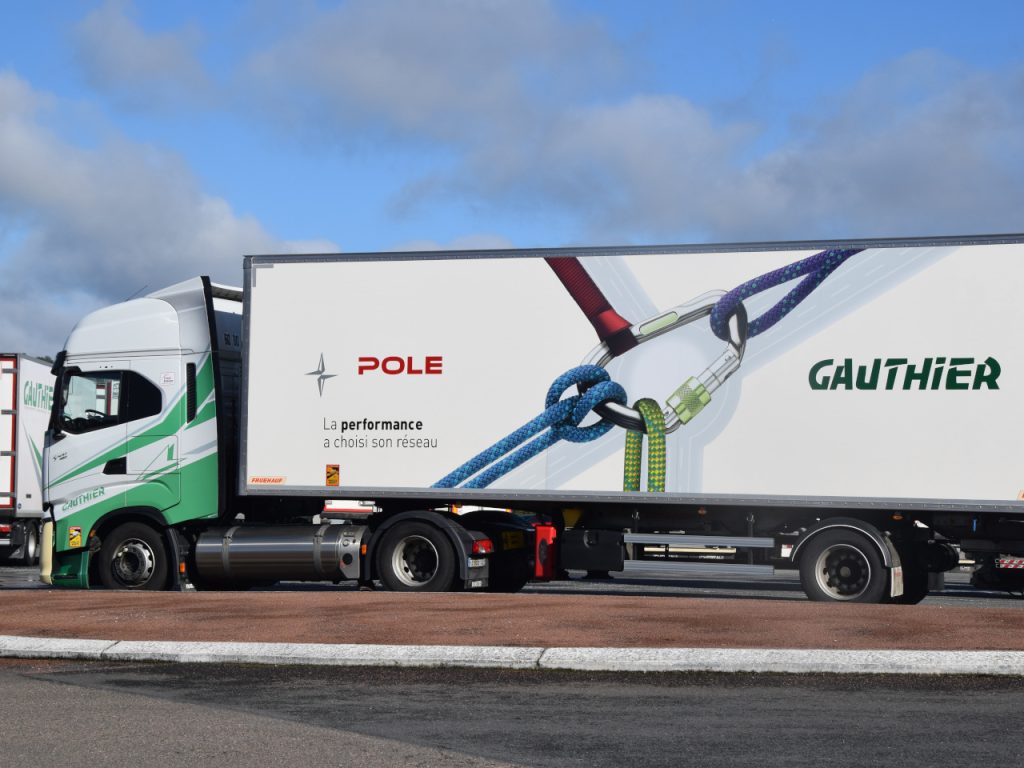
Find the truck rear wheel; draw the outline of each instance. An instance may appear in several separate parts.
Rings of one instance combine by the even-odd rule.
[[[36,565],[38,563],[39,551],[39,531],[36,523],[30,520],[24,523],[24,540],[18,565],[29,567]]]
[[[142,523],[133,522],[120,525],[105,536],[99,552],[98,573],[101,582],[105,587],[113,589],[161,590],[167,586],[169,570],[169,559],[161,536],[156,530]]]
[[[414,591],[437,592],[451,590],[456,576],[454,548],[444,533],[428,524],[417,522],[398,523],[385,533],[377,551],[376,564],[378,575],[385,588],[395,591]]]
[[[887,595],[888,574],[877,547],[865,536],[854,531],[840,530],[829,530],[815,536],[807,545],[800,558],[800,574],[802,586],[809,599],[816,601],[835,601],[869,603],[882,603]]]

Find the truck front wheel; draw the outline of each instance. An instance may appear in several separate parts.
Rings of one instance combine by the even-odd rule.
[[[815,601],[836,601],[870,603],[882,603],[887,595],[888,574],[877,547],[865,536],[854,531],[840,530],[829,530],[816,535],[807,545],[800,558],[800,574],[802,587],[809,598]]]
[[[142,523],[133,522],[120,525],[105,536],[99,552],[98,573],[101,582],[105,587],[113,589],[161,590],[167,586],[169,570],[169,559],[160,534],[149,526]]]
[[[386,532],[378,548],[376,560],[377,572],[384,587],[394,591],[421,591],[438,592],[451,590],[455,579],[455,560],[454,549],[444,533],[428,524],[417,522],[398,523]]]

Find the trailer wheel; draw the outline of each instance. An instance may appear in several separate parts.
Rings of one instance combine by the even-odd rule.
[[[101,583],[108,589],[162,590],[166,587],[169,571],[169,559],[160,534],[149,526],[142,523],[133,522],[120,525],[105,536],[99,552],[98,573]]]
[[[427,524],[419,522],[398,523],[385,534],[379,546],[376,560],[377,572],[384,587],[394,591],[413,591],[438,592],[451,590],[455,579],[455,556],[453,547],[443,532]]]
[[[815,536],[807,545],[800,558],[800,574],[802,586],[809,599],[816,601],[836,601],[870,603],[880,603],[885,599],[888,582],[888,574],[877,548],[868,538],[854,531],[840,530],[829,530]]]
[[[38,564],[39,550],[39,534],[37,526],[34,521],[30,521],[24,524],[24,541],[22,547],[22,553],[18,563],[20,566],[30,567]]]

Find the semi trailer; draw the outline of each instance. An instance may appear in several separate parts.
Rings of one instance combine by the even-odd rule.
[[[987,584],[1013,583],[999,566],[1024,556],[1024,362],[1016,330],[1024,326],[1024,235],[942,238],[440,252],[246,256],[240,290],[200,277],[89,314],[75,325],[52,370],[58,382],[43,455],[46,502],[43,579],[57,586],[140,589],[239,588],[285,580],[352,581],[394,590],[520,589],[527,581],[578,575],[671,578],[725,575],[771,576],[777,568],[796,568],[808,598],[852,602],[918,603],[966,553],[982,564]],[[359,499],[341,514],[323,514],[330,499]]]
[[[43,512],[42,463],[44,437],[52,408],[53,390],[53,377],[50,371],[51,363],[20,353],[0,353],[0,562],[26,566],[36,565],[39,558],[40,522]]]

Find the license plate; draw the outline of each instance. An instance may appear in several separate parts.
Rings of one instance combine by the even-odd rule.
[[[502,541],[504,550],[508,550],[521,549],[525,547],[525,535],[523,531],[506,531],[502,532]]]

